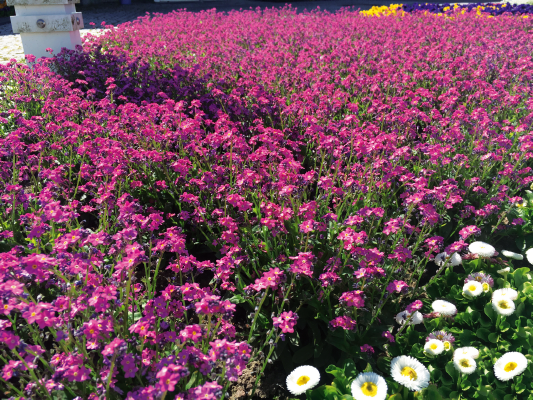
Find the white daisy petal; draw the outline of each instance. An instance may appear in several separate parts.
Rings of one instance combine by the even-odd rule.
[[[501,381],[507,381],[520,374],[527,368],[528,361],[526,357],[522,354],[517,352],[508,352],[501,357],[497,360],[494,366],[494,373],[497,378]]]
[[[394,358],[391,362],[391,376],[395,381],[413,391],[418,391],[425,388],[429,385],[430,378],[430,374],[426,367],[413,357],[407,356],[400,356]]]
[[[462,347],[455,350],[453,358],[468,357],[475,359],[479,358],[479,350],[473,347]]]
[[[508,316],[513,314],[516,308],[515,304],[512,300],[500,297],[498,297],[492,300],[492,306],[495,311],[500,315],[504,316]]]
[[[498,298],[508,299],[513,301],[517,300],[518,296],[518,292],[515,290],[511,288],[501,288],[503,289],[498,289],[493,292],[492,299],[500,299]]]
[[[351,385],[351,389],[352,395],[355,400],[363,400],[367,399],[376,400],[385,400],[387,396],[387,392],[388,388],[385,379],[377,374],[372,372],[368,372],[366,373],[362,373],[358,375]]]
[[[412,316],[407,311],[403,311],[403,312],[398,313],[395,318],[396,322],[401,325],[403,325],[408,318],[409,320],[408,325],[415,325],[419,324],[423,322],[423,316],[419,311],[415,311]]]
[[[451,303],[444,300],[437,300],[432,303],[432,308],[434,312],[437,312],[445,316],[452,316],[456,314],[457,313],[457,309],[455,305]]]
[[[463,293],[468,296],[472,297],[476,297],[480,295],[483,291],[483,287],[481,283],[477,281],[469,281],[463,285]]]
[[[311,366],[305,365],[306,366],[301,366],[292,371],[290,375],[286,378],[287,388],[293,395],[297,396],[304,393],[309,389],[311,389],[319,383],[320,379],[320,375],[319,371],[315,368]]]
[[[530,264],[533,264],[533,248],[529,248],[531,249],[526,250],[525,253],[527,259]]]
[[[471,243],[468,248],[471,253],[476,254],[481,257],[492,257],[496,252],[495,248],[489,244],[480,241],[476,241],[476,242]]]
[[[435,339],[430,339],[425,343],[424,347],[424,351],[429,354],[434,356],[435,355],[441,354],[444,350],[444,344],[441,340]]]
[[[505,257],[517,260],[523,260],[523,255],[509,251],[505,250],[501,250],[503,251],[501,252]]]
[[[476,363],[474,359],[470,357],[466,356],[462,356],[453,359],[454,366],[457,370],[466,375],[468,375],[474,372],[476,368]]]
[[[456,266],[461,264],[462,263],[462,259],[460,255],[455,252],[450,256],[445,252],[443,252],[436,255],[434,261],[439,267],[445,265],[450,266]]]

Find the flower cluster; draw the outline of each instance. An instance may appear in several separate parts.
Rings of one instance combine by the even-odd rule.
[[[517,244],[508,238],[528,236],[531,222],[522,198],[533,181],[531,162],[533,155],[530,20],[510,14],[479,18],[477,10],[454,12],[452,19],[394,9],[401,17],[369,18],[350,8],[336,13],[302,12],[288,6],[281,9],[218,13],[214,10],[194,14],[184,10],[144,17],[85,40],[82,49],[60,51],[55,57],[28,66],[12,62],[0,66],[0,346],[6,390],[28,398],[187,398],[222,398],[248,367],[255,378],[252,392],[272,361],[351,356],[375,366],[381,356],[427,325],[434,334],[424,354],[420,338],[416,356],[439,361],[448,341],[437,338],[449,325],[487,316],[507,328],[508,319],[523,317],[523,299],[512,291],[529,294],[525,272],[511,263],[533,259],[529,241]],[[427,371],[402,351],[392,354],[391,377],[414,391],[427,386]],[[355,392],[381,398],[384,378],[371,374],[353,378]],[[484,293],[492,293],[492,302],[479,314],[465,315],[465,304],[487,306]],[[505,260],[486,242],[493,239],[506,240]],[[504,362],[503,370],[520,371],[520,366]],[[457,341],[474,335],[453,333]],[[309,373],[300,386],[315,381]],[[455,291],[443,291],[450,281]],[[421,312],[432,304],[431,314]]]

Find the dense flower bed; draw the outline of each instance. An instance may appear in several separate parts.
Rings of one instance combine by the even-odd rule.
[[[284,368],[289,376],[282,392],[267,392],[267,398],[352,398],[412,399],[422,391],[433,398],[527,398],[533,393],[531,359],[532,290],[529,271],[520,255],[533,246],[533,193],[526,191],[532,183],[532,20],[504,15],[489,19],[469,12],[447,19],[419,13],[370,19],[356,11],[296,13],[291,7],[280,10],[230,12],[174,13],[143,18],[86,41],[82,52],[65,51],[52,61],[29,68],[13,62],[0,68],[0,165],[1,185],[0,298],[1,386],[9,396],[32,398],[212,399],[253,397],[261,378]],[[251,371],[252,381],[243,387],[243,371]]]
[[[457,13],[474,12],[478,15],[486,14],[493,16],[506,14],[521,15],[525,18],[529,18],[529,14],[533,14],[533,4],[513,4],[505,3],[469,3],[465,4],[449,3],[427,3],[401,4],[392,4],[389,6],[374,6],[367,10],[360,13],[367,16],[405,15],[405,13],[411,13],[419,11],[423,12],[427,12],[439,15],[448,15]]]

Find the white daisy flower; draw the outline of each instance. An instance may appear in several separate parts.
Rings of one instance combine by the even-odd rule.
[[[401,325],[403,325],[408,318],[409,320],[408,325],[415,325],[419,324],[423,322],[423,316],[419,311],[415,311],[412,315],[410,319],[409,318],[411,314],[406,311],[405,311],[398,313],[395,318],[396,322]]]
[[[456,358],[469,357],[473,359],[477,359],[479,356],[479,350],[473,347],[463,347],[456,349],[454,352],[453,358],[455,359]]]
[[[462,373],[468,375],[474,372],[476,368],[476,363],[474,359],[470,357],[466,356],[463,356],[455,358],[454,357],[453,361],[455,368]]]
[[[510,267],[507,267],[497,271],[497,273],[498,273],[505,276],[510,272]]]
[[[441,341],[437,339],[430,339],[425,343],[424,347],[424,351],[429,354],[434,356],[440,354],[445,350],[444,343]]]
[[[509,251],[505,250],[501,250],[503,251],[501,252],[505,257],[517,260],[523,260],[523,255]]]
[[[461,264],[462,262],[462,258],[457,252],[453,253],[448,259],[448,255],[445,251],[436,255],[434,261],[436,265],[440,267],[446,264],[446,265],[450,266],[456,266]]]
[[[377,374],[372,372],[368,372],[366,373],[362,373],[358,375],[351,385],[351,389],[352,395],[355,400],[362,400],[366,399],[379,400],[386,400],[388,387],[384,378]]]
[[[527,259],[530,264],[533,264],[533,248],[529,248],[531,249],[526,250],[525,253]]]
[[[496,252],[495,248],[489,244],[480,241],[476,241],[476,242],[471,243],[468,248],[470,252],[476,254],[481,257],[492,257]]]
[[[495,311],[500,315],[504,316],[508,316],[514,313],[516,306],[514,302],[512,300],[504,298],[499,297],[492,300],[492,306]]]
[[[503,289],[499,289],[495,290],[492,296],[492,300],[501,298],[508,299],[513,301],[517,300],[518,296],[518,292],[515,290],[511,288],[501,288]]]
[[[430,378],[430,374],[426,367],[413,357],[407,356],[400,356],[394,358],[391,362],[391,376],[395,381],[413,391],[418,391],[426,388],[429,384]]]
[[[444,350],[447,351],[451,350],[453,345],[452,344],[450,341],[445,341],[447,340],[443,341]]]
[[[319,371],[315,368],[311,366],[305,365],[306,366],[301,366],[292,371],[290,375],[286,379],[287,388],[293,395],[297,396],[304,393],[309,389],[311,389],[319,383],[320,379],[320,375]]]
[[[455,305],[447,301],[443,300],[437,300],[432,303],[432,308],[434,312],[437,312],[445,316],[452,316],[456,314],[457,313],[457,309]]]
[[[466,295],[470,297],[476,297],[480,295],[483,291],[483,287],[481,283],[477,281],[468,281],[463,287],[463,293]]]
[[[518,352],[508,352],[501,357],[497,360],[494,366],[494,373],[497,378],[501,381],[506,381],[511,379],[515,376],[520,375],[527,367],[528,361],[526,357],[522,354]]]

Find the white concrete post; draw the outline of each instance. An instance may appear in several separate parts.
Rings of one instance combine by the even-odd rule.
[[[82,45],[79,29],[84,28],[82,13],[75,10],[75,4],[81,0],[7,0],[7,5],[15,7],[16,16],[11,16],[11,21],[13,33],[20,33],[23,48],[25,55],[31,54],[38,58],[52,56],[45,50],[50,47],[57,55],[62,48],[75,49],[75,45]]]

